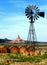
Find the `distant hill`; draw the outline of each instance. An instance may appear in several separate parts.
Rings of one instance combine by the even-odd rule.
[[[25,43],[25,40],[21,39],[19,35],[16,37],[17,38],[13,40],[9,43]]]
[[[27,40],[25,40],[21,39],[19,35],[13,40],[7,39],[8,38],[2,39],[0,39],[0,46],[1,44],[8,45],[17,45],[15,46],[23,45],[30,45],[34,43],[31,42],[30,44],[28,40],[28,44],[27,44]],[[47,42],[41,42],[37,41],[36,43],[35,41],[35,45],[45,45],[46,47],[47,43]]]
[[[6,38],[4,39],[0,39],[0,43],[3,43],[11,41],[12,40],[10,40]]]

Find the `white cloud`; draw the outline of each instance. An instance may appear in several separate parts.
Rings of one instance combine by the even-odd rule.
[[[41,24],[36,23],[35,27],[37,38],[38,41],[45,41],[46,43],[47,39],[47,24],[41,23],[43,24],[39,23]]]
[[[16,35],[20,35],[21,38],[26,39],[27,39],[28,31],[29,27],[30,26],[26,24],[25,26],[25,24],[21,26],[16,25],[18,26],[15,25],[9,26],[8,29],[3,29],[1,30],[0,28],[0,38],[3,38],[14,39],[18,36]],[[43,25],[45,24],[38,24],[38,22],[35,26],[34,24],[35,28],[35,29],[37,37],[37,41],[47,41],[47,31],[46,27],[47,29],[47,24]]]
[[[24,37],[26,35],[28,28],[27,29],[28,25],[28,21],[27,21],[25,16],[16,16],[18,17],[14,16],[9,16],[11,17],[6,17],[3,19],[2,20],[2,25],[0,25],[0,32],[1,30],[0,34],[0,38],[7,38],[5,37],[9,38],[14,39],[16,35],[17,37],[18,33],[21,37]],[[9,22],[9,23],[8,24],[8,22]],[[8,31],[9,31],[9,32],[8,33]],[[25,33],[25,34],[24,35],[24,33]]]
[[[26,17],[27,16],[22,15],[20,16],[16,15],[18,16],[7,16],[3,18],[2,19],[1,21],[3,22],[0,22],[0,25],[6,25],[4,26],[9,25],[18,25],[26,23],[28,20]]]

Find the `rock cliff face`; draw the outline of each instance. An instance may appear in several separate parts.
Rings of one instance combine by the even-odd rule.
[[[25,41],[21,39],[19,35],[18,36],[18,37],[10,42],[11,43],[24,43]]]

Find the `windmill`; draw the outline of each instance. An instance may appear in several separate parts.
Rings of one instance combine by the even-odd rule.
[[[37,39],[34,26],[35,19],[36,21],[39,17],[39,16],[44,18],[44,12],[40,12],[40,9],[35,5],[28,5],[25,10],[25,15],[26,13],[27,18],[29,18],[30,22],[29,33],[28,34],[27,43],[33,43],[34,46],[36,44],[34,43],[38,40]]]

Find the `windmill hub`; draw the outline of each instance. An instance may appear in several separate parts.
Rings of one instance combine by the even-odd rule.
[[[33,15],[34,11],[33,13],[32,9],[30,14]]]

